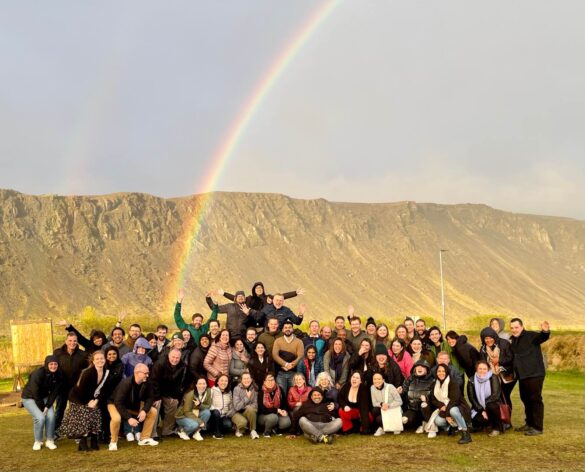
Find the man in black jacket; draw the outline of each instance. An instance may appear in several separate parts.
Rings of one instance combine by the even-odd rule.
[[[155,401],[161,401],[161,407],[164,413],[162,435],[163,437],[172,435],[175,428],[175,414],[179,404],[182,399],[187,370],[186,366],[181,360],[181,351],[176,348],[172,348],[166,357],[159,360],[154,366],[152,372],[152,377]],[[181,434],[181,439],[185,439]]]
[[[510,323],[511,335],[511,349],[514,356],[514,370],[518,379],[520,397],[525,407],[526,424],[515,431],[523,431],[528,437],[543,434],[544,405],[542,398],[542,392],[545,375],[545,368],[543,356],[540,345],[550,338],[550,325],[546,320],[542,323],[540,332],[529,331],[525,330],[521,319],[513,318]]]
[[[126,421],[131,428],[137,428],[143,422],[141,437],[138,442],[138,446],[155,446],[159,443],[150,437],[157,417],[157,410],[154,406],[154,397],[152,383],[148,381],[149,373],[148,366],[139,362],[135,367],[133,376],[123,379],[116,388],[108,405],[108,409],[111,419],[110,426],[111,434],[110,451],[116,451],[119,432],[122,420]]]
[[[77,335],[73,332],[69,332],[66,337],[65,344],[61,347],[56,349],[53,354],[57,357],[58,363],[63,376],[63,385],[56,401],[55,422],[56,429],[58,429],[63,418],[67,403],[69,392],[77,382],[82,371],[88,364],[88,357],[86,352],[79,349]]]

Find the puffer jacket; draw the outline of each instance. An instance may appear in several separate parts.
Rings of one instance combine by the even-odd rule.
[[[233,395],[233,407],[236,412],[242,412],[245,408],[250,407],[258,410],[258,390],[253,383],[247,390],[241,383],[234,388]],[[247,391],[252,391],[252,396],[248,398]]]
[[[402,394],[403,402],[407,409],[416,411],[420,409],[421,400],[420,397],[424,395],[428,399],[431,391],[434,386],[435,379],[433,377],[428,363],[424,360],[420,360],[414,364],[411,376],[404,381]],[[426,369],[426,374],[420,377],[416,375],[416,366],[424,366]]]
[[[210,410],[215,410],[219,411],[221,416],[226,416],[230,418],[234,415],[236,411],[234,409],[232,392],[227,389],[224,393],[217,386],[211,387],[211,405]]]
[[[207,373],[208,379],[216,381],[214,380],[221,374],[229,375],[229,368],[232,355],[232,349],[230,345],[223,346],[218,342],[214,342],[210,347],[204,360],[203,365]]]

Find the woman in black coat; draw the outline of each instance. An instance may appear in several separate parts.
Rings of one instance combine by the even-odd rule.
[[[369,387],[364,383],[362,372],[356,371],[351,374],[349,381],[345,383],[340,390],[338,395],[339,415],[342,421],[342,429],[344,433],[348,433],[358,425],[360,434],[370,434],[370,425],[374,418],[370,415],[371,405],[371,397]]]
[[[482,329],[480,336],[482,344],[479,353],[481,359],[488,362],[490,369],[494,372],[495,376],[500,378],[502,394],[511,411],[512,407],[511,394],[517,382],[514,375],[513,363],[514,357],[511,348],[510,342],[504,339],[500,338],[496,331],[490,327]]]
[[[203,362],[209,349],[212,340],[208,334],[202,334],[199,340],[199,344],[190,355],[188,365],[189,379],[192,381],[201,377],[207,377],[207,372],[203,366]]]
[[[468,342],[467,336],[463,335],[459,335],[454,331],[449,331],[446,335],[446,340],[452,351],[452,356],[454,356],[460,366],[465,372],[468,378],[471,378],[475,373],[475,366],[480,357],[478,350],[473,345]]]
[[[475,428],[482,429],[487,425],[490,429],[488,436],[498,436],[503,429],[500,417],[500,400],[501,396],[500,381],[495,373],[490,368],[488,362],[482,360],[477,363],[476,372],[473,377],[469,379],[467,386],[467,394],[472,406],[472,423]]]
[[[262,385],[267,374],[275,375],[275,368],[274,363],[269,354],[264,343],[258,342],[255,347],[247,366],[247,368],[251,375],[256,385],[260,386]]]
[[[31,374],[29,379],[22,392],[22,402],[25,409],[30,413],[33,418],[34,438],[33,450],[40,450],[43,443],[43,431],[44,429],[46,439],[45,446],[49,449],[57,449],[54,442],[55,436],[55,411],[53,405],[62,388],[63,382],[62,375],[58,363],[57,356],[50,355],[45,358],[44,366],[36,370]]]

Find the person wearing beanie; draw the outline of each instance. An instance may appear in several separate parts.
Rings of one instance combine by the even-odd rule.
[[[249,295],[244,299],[247,306],[255,310],[260,311],[267,305],[271,304],[273,296],[266,293],[263,283],[259,281],[254,284],[251,290],[251,295]],[[304,294],[304,289],[300,288],[295,291],[284,292],[283,295],[284,299],[292,298]],[[218,293],[231,301],[235,301],[235,295],[233,295],[220,289]]]
[[[245,333],[247,326],[255,324],[260,318],[260,312],[247,306],[245,302],[245,292],[240,290],[235,293],[234,302],[217,306],[217,313],[225,313],[227,318],[226,323],[226,329],[229,331],[231,340],[234,341],[237,339],[245,339]],[[207,294],[206,299],[209,307],[213,310],[215,305],[209,294]],[[217,293],[224,293],[221,289]]]
[[[375,321],[373,317],[368,317],[366,321],[365,328],[366,335],[372,340],[372,344],[376,342],[376,336],[377,326]]]
[[[50,355],[45,358],[44,365],[32,373],[22,392],[22,402],[24,407],[33,418],[33,423],[34,439],[33,450],[37,451],[40,450],[43,444],[43,430],[45,433],[45,447],[52,450],[57,448],[54,442],[55,436],[55,413],[54,404],[57,397],[63,384],[63,378],[58,363],[57,356]]]

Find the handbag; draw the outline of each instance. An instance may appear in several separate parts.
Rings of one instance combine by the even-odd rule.
[[[511,383],[515,380],[515,376],[514,371],[509,372],[504,369],[502,369],[501,371],[500,369],[499,377],[502,383],[507,384]]]
[[[499,403],[500,415],[500,419],[503,424],[511,424],[511,409],[509,403],[508,405],[505,398],[502,394],[501,397],[501,402]]]
[[[382,424],[384,432],[388,432],[403,431],[402,415],[402,411],[399,406],[394,408],[389,408],[386,410],[381,410]],[[388,394],[390,389],[387,386],[385,389],[385,399],[384,403],[388,404],[389,402]]]

